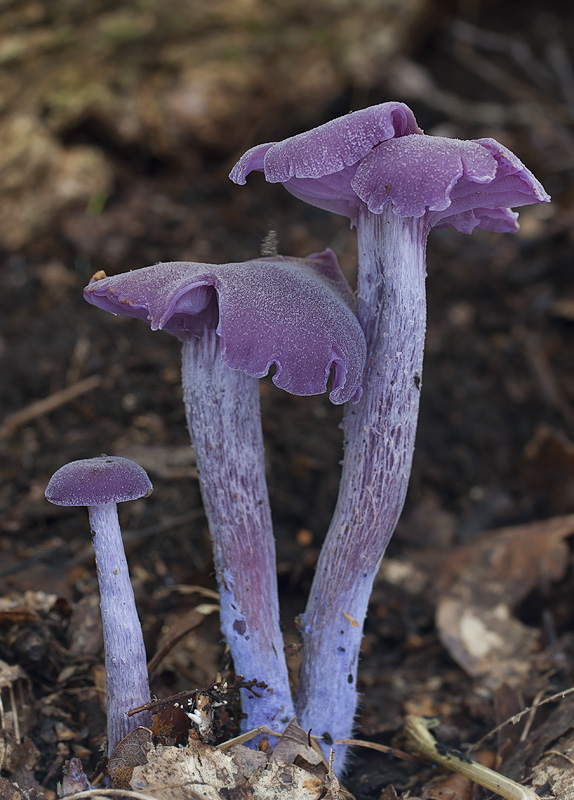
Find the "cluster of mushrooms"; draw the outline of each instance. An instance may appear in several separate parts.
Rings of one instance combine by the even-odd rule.
[[[466,141],[424,135],[406,104],[388,102],[349,114],[284,141],[256,146],[243,155],[229,176],[240,185],[253,170],[314,206],[349,217],[358,234],[358,283],[356,300],[331,250],[301,258],[277,256],[221,265],[180,262],[162,263],[110,277],[97,272],[84,291],[85,300],[106,311],[139,319],[181,340],[183,392],[187,421],[197,460],[201,492],[210,530],[221,605],[221,629],[231,653],[236,673],[267,685],[261,696],[242,692],[243,731],[265,724],[279,734],[296,714],[299,724],[319,738],[326,754],[334,749],[336,773],[344,771],[347,746],[337,742],[351,737],[357,706],[357,674],[362,632],[373,582],[403,506],[410,474],[421,389],[426,317],[426,240],[432,228],[452,225],[464,234],[479,229],[501,232],[517,231],[517,214],[510,208],[550,200],[542,186],[514,154],[493,139]],[[344,458],[337,505],[321,552],[302,624],[303,654],[297,692],[291,696],[279,618],[274,538],[265,475],[257,380],[273,368],[275,385],[295,395],[324,393],[330,380],[330,401],[346,405],[344,420]],[[105,456],[65,465],[52,477],[45,496],[60,505],[86,505],[89,511],[100,585],[108,695],[108,753],[134,727],[149,724],[149,711],[127,717],[126,711],[150,701],[145,652],[114,504],[150,494],[151,484],[142,469],[126,459]]]

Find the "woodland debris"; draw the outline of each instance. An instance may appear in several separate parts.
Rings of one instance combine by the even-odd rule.
[[[532,668],[534,654],[539,648],[539,633],[516,618],[514,611],[535,588],[541,589],[564,578],[569,560],[567,537],[574,535],[574,514],[487,532],[454,550],[444,563],[439,582],[442,591],[437,605],[436,620],[441,641],[455,661],[472,677],[479,678],[493,690],[505,681],[515,687],[522,686]]]
[[[472,760],[466,754],[437,742],[429,732],[432,722],[409,714],[405,720],[405,727],[407,746],[416,754],[461,775],[509,800],[539,800],[538,796],[534,790],[521,786],[510,779]]]

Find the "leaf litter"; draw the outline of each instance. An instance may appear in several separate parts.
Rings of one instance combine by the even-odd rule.
[[[9,6],[3,23],[16,29],[22,14],[22,35],[10,33],[10,44],[29,41],[24,71],[11,69],[11,83],[25,83],[29,136],[13,137],[18,146],[44,147],[41,191],[34,168],[21,171],[1,237],[24,245],[5,260],[4,310],[13,329],[27,336],[2,335],[6,372],[2,458],[2,602],[0,606],[2,730],[1,800],[53,800],[60,777],[68,795],[88,782],[103,785],[97,758],[105,727],[104,679],[89,548],[74,517],[45,511],[43,480],[63,459],[101,452],[101,439],[154,462],[166,509],[149,520],[135,507],[129,519],[134,538],[128,541],[151,654],[166,646],[155,683],[161,697],[189,686],[206,686],[219,671],[233,681],[213,613],[196,636],[193,597],[172,587],[212,585],[192,456],[182,443],[173,353],[113,322],[99,321],[92,330],[75,298],[94,261],[113,271],[187,253],[207,262],[252,256],[268,225],[269,208],[227,196],[219,178],[206,177],[215,155],[196,143],[216,139],[226,161],[230,119],[242,118],[231,149],[254,139],[254,119],[278,139],[278,117],[269,107],[298,113],[288,124],[300,128],[353,96],[378,90],[412,97],[426,115],[427,127],[445,123],[456,136],[482,136],[498,129],[550,169],[555,199],[548,219],[525,213],[520,236],[500,247],[483,240],[453,245],[448,238],[435,238],[429,326],[428,376],[411,499],[376,586],[361,662],[363,709],[356,733],[395,751],[405,746],[401,733],[405,713],[444,715],[434,733],[441,748],[453,747],[538,790],[539,796],[571,800],[574,786],[572,739],[573,702],[572,563],[571,523],[573,478],[571,344],[571,107],[555,95],[556,76],[564,92],[573,84],[556,59],[567,35],[566,10],[550,2],[539,20],[526,7],[519,20],[511,3],[478,4],[472,25],[458,18],[449,30],[432,7],[432,28],[441,44],[411,58],[403,16],[397,62],[382,64],[378,39],[368,14],[356,29],[357,4],[341,4],[334,41],[325,36],[321,14],[334,12],[329,3],[301,24],[302,6],[289,4],[299,28],[261,30],[256,3],[242,22],[240,53],[248,35],[263,36],[246,56],[249,65],[275,51],[276,36],[311,35],[312,50],[286,48],[277,66],[287,100],[259,69],[253,106],[247,107],[249,67],[237,91],[223,77],[238,70],[235,47],[228,48],[208,6],[190,10],[195,37],[225,47],[225,67],[212,54],[209,100],[225,111],[201,122],[188,147],[186,120],[179,119],[175,138],[162,133],[174,120],[149,102],[156,89],[148,61],[144,90],[136,97],[130,63],[116,87],[146,107],[132,118],[147,132],[134,149],[133,128],[118,128],[117,104],[91,96],[82,80],[73,82],[83,97],[52,95],[51,72],[43,67],[41,37],[49,28],[34,2]],[[316,421],[338,422],[326,404],[288,401],[262,386],[280,558],[288,620],[300,611],[319,541],[332,506],[336,477],[324,477],[341,452],[338,438],[329,443]],[[468,781],[384,755],[360,751],[349,774],[355,796],[371,800],[477,798]],[[118,754],[119,768],[131,775],[181,751],[214,760],[213,771],[245,776],[269,767],[270,755],[235,745],[212,758],[213,743],[189,740],[191,723],[183,713],[172,720],[174,744],[142,732]],[[285,202],[278,230],[282,249],[307,253],[336,240],[352,272],[354,254],[342,226],[290,210]],[[79,10],[65,2],[65,25],[79,13],[82,49],[92,30],[106,31],[91,20],[108,10],[99,2]],[[173,49],[168,26],[161,34],[162,69],[178,80],[186,49],[179,41]],[[108,64],[155,50],[110,38],[98,57]],[[161,158],[186,151],[180,181],[162,171]],[[149,41],[148,11],[132,30],[133,42]],[[83,175],[69,198],[60,194],[62,164],[68,179]],[[254,795],[249,783],[219,790],[230,799]],[[500,529],[500,524],[554,516],[539,526]],[[512,91],[517,64],[525,65],[522,101]],[[202,55],[198,46],[196,63],[184,77],[184,89],[192,88]],[[146,796],[125,788],[87,791],[119,796]],[[285,632],[296,667],[298,636],[290,628]],[[48,115],[57,111],[69,120],[43,126],[48,96]],[[307,544],[293,542],[292,529],[309,531]],[[135,176],[124,157],[139,147]],[[305,769],[298,755],[285,759],[290,770]],[[529,87],[529,75],[543,84],[543,95]],[[506,15],[512,19],[511,32],[498,33]],[[282,3],[264,12],[282,20]],[[7,117],[2,126],[11,131],[23,123]],[[145,172],[145,159],[154,160],[153,177]],[[285,60],[298,65],[299,73],[286,72]],[[316,798],[330,791],[323,777]],[[194,28],[195,13],[210,18]],[[226,8],[237,16],[245,3]]]

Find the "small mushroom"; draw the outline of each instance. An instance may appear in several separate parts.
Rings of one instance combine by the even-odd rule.
[[[277,257],[220,265],[177,262],[160,264],[111,277],[97,273],[83,292],[86,300],[102,309],[147,321],[153,330],[164,330],[182,341],[182,375],[186,415],[198,465],[200,486],[209,525],[221,602],[221,628],[231,652],[237,674],[266,683],[268,689],[259,696],[243,689],[243,731],[265,724],[280,728],[294,716],[280,625],[274,541],[265,474],[258,380],[275,364],[274,384],[292,393],[306,395],[324,392],[331,375],[331,400],[336,403],[358,399],[366,349],[363,334],[354,312],[354,299],[332,251],[327,251],[301,259]]]
[[[50,503],[62,506],[87,506],[98,575],[103,631],[106,675],[108,756],[127,734],[139,726],[151,726],[151,713],[147,711],[128,717],[126,711],[150,702],[150,695],[145,648],[123,545],[116,504],[149,496],[153,488],[145,470],[132,461],[119,457],[102,456],[97,458],[74,461],[60,468],[50,479],[45,494]]]
[[[345,455],[337,505],[320,557],[304,617],[303,632],[304,650],[296,707],[301,725],[324,737],[326,751],[335,740],[350,737],[357,703],[356,678],[363,626],[373,581],[402,509],[410,475],[421,387],[426,318],[426,241],[431,228],[451,225],[466,234],[477,228],[510,233],[517,229],[517,215],[509,207],[550,201],[542,186],[514,154],[493,139],[466,141],[424,135],[407,105],[393,101],[358,111],[281,142],[259,145],[243,155],[230,174],[231,179],[243,185],[250,171],[262,171],[269,182],[281,182],[293,195],[321,208],[348,216],[358,232],[359,267],[357,313],[366,336],[368,352],[361,400],[356,407],[347,406],[344,422]],[[342,771],[346,747],[336,749],[338,771]]]

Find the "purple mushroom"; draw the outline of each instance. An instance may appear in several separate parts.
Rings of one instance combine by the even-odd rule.
[[[123,545],[116,504],[149,496],[153,488],[148,476],[140,466],[126,458],[105,456],[71,462],[59,469],[50,479],[45,494],[50,503],[62,506],[87,506],[98,577],[103,630],[106,675],[108,756],[127,734],[139,726],[151,726],[151,713],[147,711],[128,717],[125,712],[150,702],[150,695],[145,648]]]
[[[432,228],[450,225],[467,234],[476,228],[502,232],[517,230],[517,215],[509,207],[550,201],[542,186],[510,151],[493,139],[466,141],[423,135],[410,109],[402,103],[389,102],[350,114],[282,142],[259,145],[243,155],[230,174],[231,179],[243,185],[250,171],[262,171],[269,182],[280,182],[297,197],[319,207],[348,216],[357,229],[359,257],[357,313],[366,337],[368,350],[362,398],[356,407],[347,407],[344,423],[345,454],[338,503],[322,550],[305,613],[303,631],[304,651],[296,707],[301,724],[322,736],[327,746],[351,734],[357,701],[356,678],[363,625],[374,578],[403,506],[411,468],[421,387],[426,313],[425,286],[427,237]],[[344,765],[345,747],[336,748],[339,773]]]
[[[244,731],[263,724],[282,729],[294,714],[280,627],[274,541],[265,475],[257,380],[275,364],[274,384],[294,394],[307,395],[324,392],[331,377],[331,399],[335,404],[358,399],[367,345],[354,312],[354,299],[332,251],[327,251],[301,259],[277,257],[220,265],[179,262],[160,264],[108,278],[98,273],[83,292],[87,300],[101,309],[147,321],[153,330],[163,330],[176,336],[183,344],[182,373],[186,414],[198,465],[201,490],[211,535],[221,602],[221,629],[228,643],[237,673],[268,685],[262,697],[243,691]]]

